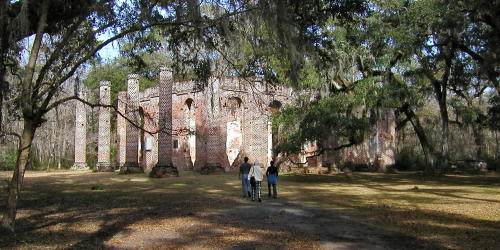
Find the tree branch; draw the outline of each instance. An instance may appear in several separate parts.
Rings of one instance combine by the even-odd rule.
[[[307,152],[303,153],[306,154],[311,154],[313,155],[306,156],[306,158],[320,156],[325,152],[328,151],[336,151],[340,150],[344,148],[350,147],[356,145],[357,143],[351,141],[351,142],[332,148],[323,148],[319,150]],[[287,154],[287,159],[291,162],[296,165],[304,165],[308,163],[306,162],[294,162]]]
[[[150,131],[145,129],[140,126],[134,121],[118,110],[117,106],[98,103],[92,103],[87,101],[83,99],[78,96],[70,96],[58,100],[52,103],[45,109],[45,113],[46,113],[64,103],[72,100],[76,100],[85,104],[92,108],[98,107],[111,108],[118,114],[135,127],[151,135],[156,134],[160,132],[164,132],[171,135],[173,134],[172,131],[163,131],[163,129],[159,129],[154,131]],[[135,112],[138,110],[133,110],[135,111],[131,111],[131,112]]]
[[[44,78],[50,67],[61,55],[61,50],[66,46],[69,41],[71,37],[78,28],[81,23],[86,20],[85,16],[82,15],[78,20],[77,22],[73,23],[64,36],[51,54],[49,58],[41,69],[38,75],[37,81],[34,88],[34,94],[36,97],[38,89],[42,86],[40,86]]]

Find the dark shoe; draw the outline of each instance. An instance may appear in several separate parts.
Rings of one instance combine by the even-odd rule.
[[[258,201],[261,202],[263,201],[259,198]]]
[[[277,196],[275,196],[274,199],[277,199]]]
[[[255,199],[252,199],[252,201],[255,201]]]
[[[248,196],[244,195],[241,197],[245,198]]]

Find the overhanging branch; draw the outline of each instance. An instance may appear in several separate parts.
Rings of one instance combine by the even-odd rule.
[[[120,111],[118,109],[115,105],[111,105],[96,103],[92,103],[85,100],[77,96],[72,96],[64,98],[63,98],[52,103],[44,110],[44,113],[46,113],[58,106],[69,101],[74,100],[81,102],[86,105],[87,105],[92,108],[98,107],[111,108],[118,114],[131,124],[136,128],[145,132],[151,135],[152,135],[156,134],[160,132],[164,132],[170,135],[173,135],[172,131],[164,131],[161,128],[157,130],[153,131],[147,130],[142,127],[135,122]]]

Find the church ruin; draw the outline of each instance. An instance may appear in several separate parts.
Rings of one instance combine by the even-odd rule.
[[[294,104],[298,95],[291,87],[271,85],[258,79],[248,79],[229,77],[211,77],[205,86],[201,86],[195,81],[186,81],[174,82],[169,68],[161,68],[159,86],[140,91],[138,75],[129,74],[127,84],[127,90],[118,94],[118,113],[116,118],[117,144],[116,161],[121,173],[152,171],[152,176],[176,175],[178,170],[194,169],[206,173],[217,171],[226,172],[238,170],[244,156],[249,157],[251,162],[257,160],[265,167],[273,158],[272,147],[273,139],[270,116],[282,107]],[[354,154],[341,154],[317,156],[301,155],[309,167],[335,164],[334,157],[338,162],[356,158],[354,162],[364,162],[368,164],[380,161],[385,165],[394,164],[394,115],[386,112],[382,115],[385,120],[385,124],[377,124],[374,134],[370,140],[355,149]],[[97,166],[88,166],[95,171],[111,171],[110,144],[110,108],[100,106],[97,157]],[[86,123],[83,104],[77,104],[75,135],[75,162],[74,169],[86,169],[85,156]],[[99,103],[106,105],[110,104],[110,83],[102,80],[99,91]]]

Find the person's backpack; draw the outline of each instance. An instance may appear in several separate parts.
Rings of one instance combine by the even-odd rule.
[[[251,176],[250,180],[250,184],[253,186],[257,185],[256,184],[256,181],[254,176]]]

